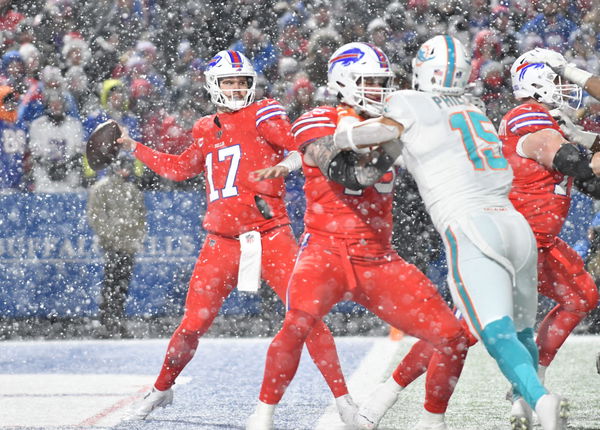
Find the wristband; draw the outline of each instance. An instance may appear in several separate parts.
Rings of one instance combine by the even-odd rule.
[[[562,74],[564,78],[574,83],[583,88],[588,79],[594,75],[589,72],[570,65],[566,65]]]
[[[290,151],[286,157],[286,158],[276,165],[287,168],[289,172],[293,171],[298,170],[302,167],[302,157],[298,151]]]

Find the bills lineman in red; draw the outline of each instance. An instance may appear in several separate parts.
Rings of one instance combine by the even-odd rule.
[[[328,79],[330,88],[339,97],[341,104],[337,107],[320,107],[304,114],[292,126],[297,149],[303,152],[304,189],[307,201],[305,229],[298,258],[288,288],[287,312],[282,329],[274,338],[268,351],[263,382],[256,410],[247,421],[246,430],[272,429],[275,409],[296,372],[305,338],[336,303],[343,300],[352,300],[364,306],[390,324],[409,334],[426,340],[435,346],[437,351],[429,367],[424,418],[415,429],[445,429],[443,422],[444,413],[463,365],[466,347],[464,332],[433,284],[414,266],[401,259],[391,246],[392,220],[393,164],[399,154],[384,144],[380,148],[358,152],[338,150],[333,143],[333,134],[338,129],[380,114],[384,97],[390,92],[393,77],[387,57],[379,48],[363,43],[351,43],[338,48],[329,61]],[[354,428],[376,428],[376,423],[354,421]]]
[[[571,200],[571,191],[574,181],[584,192],[593,190],[596,198],[600,197],[600,179],[595,175],[600,174],[600,155],[592,156],[588,149],[598,143],[597,134],[577,145],[567,137],[548,109],[565,109],[568,102],[578,103],[581,96],[581,90],[576,84],[562,84],[554,71],[543,62],[536,62],[532,52],[527,52],[517,59],[511,69],[514,97],[523,103],[508,112],[504,117],[499,128],[499,135],[503,143],[503,151],[514,171],[514,181],[509,197],[515,208],[525,216],[536,237],[538,253],[538,292],[558,303],[540,323],[536,340],[539,351],[539,361],[538,374],[543,382],[546,369],[551,363],[562,344],[577,325],[598,304],[598,291],[593,279],[585,270],[583,259],[558,236],[567,216]],[[513,416],[523,416],[530,421],[531,413],[526,407],[521,411],[518,395],[513,410]],[[570,122],[560,112],[551,112]]]
[[[202,173],[206,182],[207,209],[202,223],[207,234],[192,274],[187,295],[183,319],[171,338],[162,368],[153,388],[131,414],[131,419],[144,420],[154,409],[171,404],[173,397],[172,387],[177,377],[196,352],[200,338],[209,328],[226,298],[237,284],[239,290],[256,291],[263,278],[283,301],[298,247],[291,229],[283,198],[285,189],[283,179],[254,182],[249,177],[251,172],[281,162],[285,150],[294,150],[294,142],[285,110],[277,101],[270,99],[254,101],[256,74],[250,61],[240,51],[220,51],[209,63],[205,72],[206,86],[218,113],[200,118],[193,126],[193,144],[180,155],[171,155],[153,150],[125,136],[119,140],[125,147],[134,150],[135,156],[157,173],[171,180],[181,181]],[[324,323],[318,322],[308,334],[307,348],[345,414],[354,414],[355,408],[349,398],[331,333]]]

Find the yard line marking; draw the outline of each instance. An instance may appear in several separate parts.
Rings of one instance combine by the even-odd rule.
[[[111,414],[135,402],[139,398],[139,394],[143,393],[149,390],[153,385],[145,385],[134,394],[119,401],[95,415],[81,422],[78,426],[93,426]]]

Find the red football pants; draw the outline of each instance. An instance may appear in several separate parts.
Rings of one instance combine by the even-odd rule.
[[[444,412],[462,369],[467,343],[462,328],[431,282],[414,266],[405,262],[390,248],[383,248],[379,245],[362,241],[353,243],[339,239],[335,241],[311,235],[301,251],[291,278],[288,293],[288,311],[282,328],[269,347],[260,400],[270,404],[278,403],[297,370],[304,339],[312,326],[328,313],[332,306],[342,300],[352,300],[364,306],[388,323],[410,335],[423,339],[435,346],[436,351],[428,367],[425,408],[435,414]]]
[[[597,306],[598,300],[598,290],[592,277],[585,271],[583,259],[560,238],[555,238],[553,246],[538,248],[538,290],[540,294],[552,299],[558,303],[548,314],[540,324],[536,341],[540,352],[539,363],[544,366],[548,366],[554,358],[557,352],[569,335],[584,317],[589,312]]]
[[[240,245],[239,240],[208,234],[201,250],[191,278],[187,295],[183,319],[170,340],[163,365],[155,384],[156,389],[167,390],[174,384],[177,377],[194,355],[200,338],[209,328],[220,309],[225,299],[236,285],[240,254]],[[262,277],[283,301],[285,299],[287,287],[294,264],[298,247],[290,227],[285,225],[262,234]],[[332,335],[325,323],[321,322],[314,326],[307,339],[307,347],[315,363],[323,375],[335,397],[348,394]]]

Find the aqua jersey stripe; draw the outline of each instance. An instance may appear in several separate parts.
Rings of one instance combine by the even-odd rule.
[[[458,268],[458,250],[455,238],[449,227],[445,233],[445,235],[450,245],[450,256],[452,271],[452,275],[458,290],[458,292],[466,308],[467,313],[471,322],[477,333],[482,334],[482,328],[479,323],[478,319],[463,283]]]
[[[446,74],[443,87],[450,87],[452,86],[456,65],[456,52],[454,40],[451,36],[446,35],[445,38],[447,46],[448,52],[448,62],[446,70]]]

